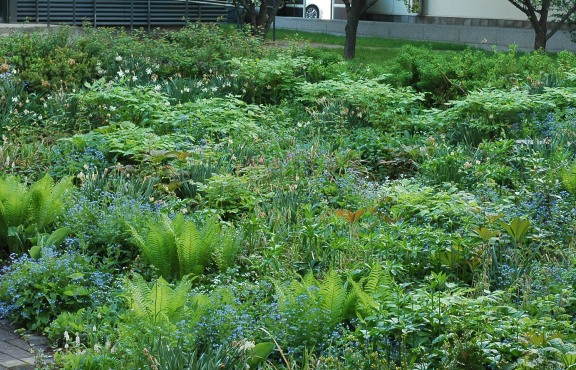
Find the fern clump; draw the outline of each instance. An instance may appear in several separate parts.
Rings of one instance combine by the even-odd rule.
[[[73,188],[71,177],[65,178],[55,184],[51,176],[47,175],[29,187],[20,182],[18,178],[10,176],[4,179],[0,179],[0,243],[2,252],[15,253],[23,253],[31,247],[30,239],[37,237],[38,233],[51,232],[56,219],[63,211],[65,198]]]
[[[129,225],[135,243],[140,249],[146,261],[157,268],[160,275],[168,280],[179,278],[189,274],[198,275],[202,274],[205,268],[214,262],[221,272],[233,266],[241,249],[239,241],[233,228],[224,231],[215,219],[209,220],[200,230],[191,220],[185,220],[183,215],[179,214],[172,220],[164,214],[160,223],[153,221],[149,221],[146,228],[138,231],[134,226]]]
[[[345,320],[361,316],[367,316],[384,303],[389,300],[392,294],[393,282],[389,274],[377,262],[371,270],[370,274],[358,283],[349,278],[344,282],[334,270],[329,271],[322,281],[317,280],[311,272],[300,281],[294,281],[285,286],[275,281],[275,287],[278,298],[278,308],[285,318],[294,317],[294,309],[302,311],[299,315],[307,318],[305,319],[330,331]],[[312,331],[318,328],[308,328]]]
[[[125,296],[128,302],[129,306],[137,316],[142,317],[149,322],[158,325],[163,322],[173,324],[181,319],[185,313],[188,294],[190,293],[192,280],[186,275],[176,287],[172,288],[168,282],[161,277],[157,279],[155,283],[151,285],[145,281],[143,277],[138,274],[134,274],[132,279],[125,278],[124,282]]]

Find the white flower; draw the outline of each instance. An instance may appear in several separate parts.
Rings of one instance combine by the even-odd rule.
[[[165,104],[166,106],[170,106],[170,102],[166,101]]]
[[[66,331],[65,330],[64,335],[65,341],[68,342],[70,340],[69,333]]]
[[[122,78],[126,76],[125,75],[123,71],[121,70],[116,73]]]
[[[129,74],[130,72],[131,71],[127,69],[123,71],[126,73],[124,74]]]
[[[136,75],[135,77],[134,75],[132,78],[133,81],[136,81],[137,79]]]
[[[218,88],[216,87],[214,87],[210,90],[212,90],[212,92],[216,92]]]
[[[122,57],[118,55],[118,57],[117,55],[115,59],[117,60],[115,61],[121,61],[122,59]]]
[[[76,346],[80,346],[80,337],[78,332],[76,332],[76,336],[75,341]]]
[[[95,332],[97,331],[96,325],[94,325],[92,329],[94,333]]]
[[[155,91],[157,91],[161,90],[162,87],[159,85],[155,85],[154,88]]]
[[[240,348],[245,351],[248,351],[253,349],[254,347],[255,349],[255,343],[251,341],[246,341]]]
[[[12,100],[14,102],[18,102],[19,98],[17,97],[13,97]]]
[[[26,103],[29,104],[30,102],[30,100],[28,99],[26,99]]]
[[[184,92],[190,92],[190,89],[187,87],[185,87],[184,90]]]
[[[147,68],[146,71],[146,72],[148,75],[152,74],[152,69],[151,68]]]
[[[100,353],[101,348],[100,347],[97,343],[94,345],[94,350],[96,353]]]
[[[209,90],[207,88],[203,88],[202,91],[202,92],[206,92]]]

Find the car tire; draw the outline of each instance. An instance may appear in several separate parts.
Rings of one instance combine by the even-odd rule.
[[[311,6],[306,7],[305,14],[304,13],[305,18],[314,19],[318,19],[319,17],[319,11],[318,7],[314,5],[309,5]]]

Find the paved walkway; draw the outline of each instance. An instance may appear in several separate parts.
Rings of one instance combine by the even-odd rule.
[[[48,340],[44,337],[36,335],[31,335],[27,336],[26,340],[21,339],[19,335],[14,333],[14,328],[5,320],[0,320],[0,370],[35,370],[35,354],[32,350],[31,344],[35,350],[42,350],[45,355],[52,354],[48,345]],[[52,357],[48,356],[43,362],[48,363],[53,361]]]

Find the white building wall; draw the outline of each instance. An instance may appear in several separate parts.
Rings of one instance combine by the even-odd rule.
[[[520,20],[527,20],[526,16],[519,10],[506,0],[424,0],[423,15],[427,16],[444,17],[470,18],[493,19]],[[368,10],[368,13],[376,14],[399,15],[409,15],[402,0],[379,0],[375,5]]]

